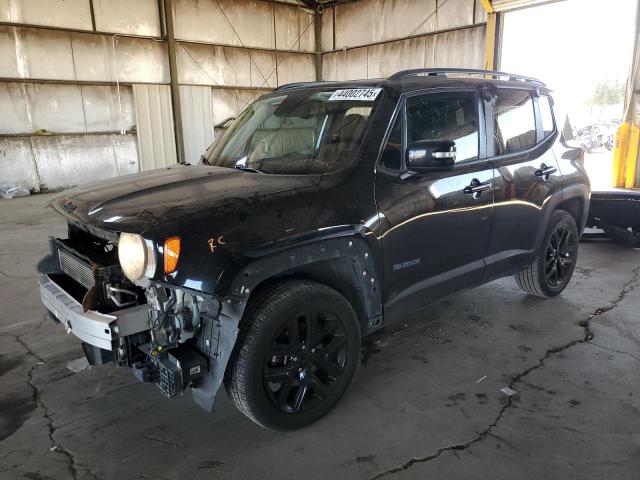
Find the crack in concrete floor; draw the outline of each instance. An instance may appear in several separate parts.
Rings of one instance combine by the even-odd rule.
[[[33,376],[36,369],[40,366],[46,363],[43,358],[28,345],[23,339],[23,337],[32,333],[42,325],[47,317],[45,316],[37,325],[27,332],[19,335],[5,335],[12,337],[26,352],[26,354],[36,360],[36,363],[32,364],[27,373],[26,378],[26,382],[32,391],[32,398],[37,407],[43,412],[43,417],[46,421],[47,433],[50,445],[50,451],[58,453],[64,456],[70,475],[73,480],[78,480],[81,469],[85,471],[83,478],[88,474],[97,479],[100,478],[89,469],[85,467],[79,467],[73,454],[62,446],[60,442],[55,440],[56,427],[53,422],[53,413],[44,401],[39,388],[33,380]]]
[[[507,386],[511,389],[526,376],[545,365],[545,361],[551,356],[564,351],[579,344],[587,344],[611,350],[591,341],[594,336],[590,326],[592,319],[614,309],[623,301],[626,296],[638,286],[640,279],[640,266],[633,269],[632,276],[623,286],[617,297],[606,307],[597,308],[587,319],[578,323],[583,329],[583,338],[574,340],[557,347],[553,347],[547,350],[537,363],[515,376]],[[374,480],[407,470],[415,465],[429,462],[436,459],[446,452],[455,451],[463,451],[485,440],[486,436],[493,435],[492,430],[497,427],[504,414],[512,405],[512,398],[508,397],[505,404],[500,409],[495,419],[489,426],[470,441],[440,448],[434,453],[421,457],[414,457],[402,464],[383,471],[373,476],[368,480]],[[621,351],[617,353],[629,355],[638,360],[634,355]]]
[[[32,391],[32,399],[43,413],[43,417],[46,421],[47,433],[50,445],[50,450],[59,453],[65,457],[72,479],[76,480],[78,473],[73,455],[68,451],[58,442],[54,438],[56,431],[53,421],[52,413],[46,404],[43,400],[40,390],[33,380],[34,371],[40,366],[45,364],[44,360],[38,353],[34,352],[22,338],[38,328],[42,322],[29,332],[19,335],[13,335],[16,342],[25,350],[28,355],[38,361],[28,369],[26,382]]]
[[[594,346],[598,347],[605,350],[624,355],[628,356],[639,362],[640,362],[640,358],[633,354],[622,350],[611,348],[592,341],[588,342]]]

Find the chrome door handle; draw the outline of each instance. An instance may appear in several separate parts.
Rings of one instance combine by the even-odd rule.
[[[482,183],[475,177],[471,182],[471,184],[465,187],[463,191],[466,194],[473,195],[474,198],[478,198],[483,191],[487,191],[492,189],[492,184],[489,182]]]
[[[545,163],[541,164],[540,169],[539,169],[534,172],[537,177],[541,177],[543,181],[545,181],[549,180],[549,176],[557,172],[557,169],[554,167],[547,167]]]

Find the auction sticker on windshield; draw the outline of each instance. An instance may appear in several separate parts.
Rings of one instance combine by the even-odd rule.
[[[382,89],[380,88],[364,88],[362,89],[347,89],[337,90],[333,93],[329,99],[329,101],[342,101],[346,100],[365,101],[373,101],[378,95]]]

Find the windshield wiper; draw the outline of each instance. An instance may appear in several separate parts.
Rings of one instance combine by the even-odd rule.
[[[247,166],[247,163],[248,157],[246,156],[235,162],[234,167],[235,168],[240,170],[245,171],[256,173],[267,173],[265,171]]]
[[[241,165],[236,164],[235,167],[235,168],[239,170],[244,171],[255,173],[267,173],[266,171],[254,168],[248,167]]]
[[[236,117],[235,116],[231,116],[226,118],[220,122],[214,125],[214,128],[224,128],[232,121],[236,119]]]

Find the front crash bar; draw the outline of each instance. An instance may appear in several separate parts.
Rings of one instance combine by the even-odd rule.
[[[46,308],[62,323],[68,333],[72,333],[82,341],[105,350],[112,351],[117,347],[117,339],[149,330],[149,305],[134,306],[106,314],[90,310],[85,312],[81,304],[51,279],[48,275],[44,274],[39,280],[41,299]]]

